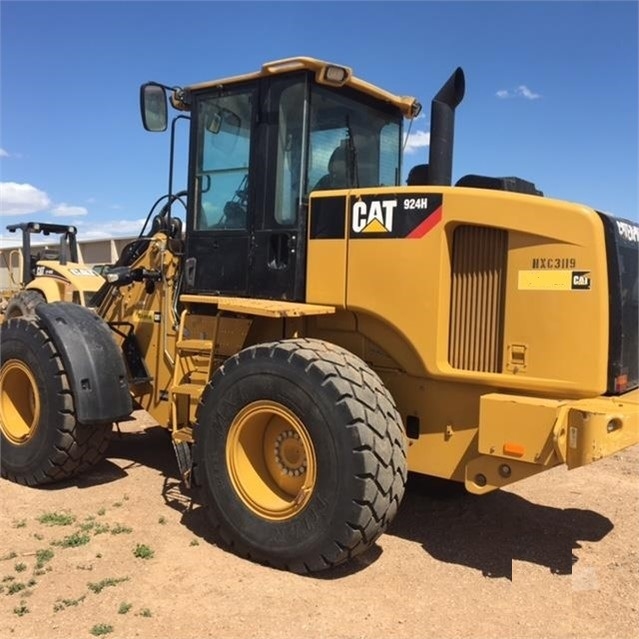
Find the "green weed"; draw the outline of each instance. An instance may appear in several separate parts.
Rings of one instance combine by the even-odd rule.
[[[8,586],[7,590],[7,594],[11,595],[26,589],[26,585],[24,583],[18,582],[13,582]]]
[[[27,567],[25,563],[20,562],[20,563],[15,564],[14,568],[16,572],[21,572],[25,571]]]
[[[90,542],[90,538],[87,534],[76,531],[70,535],[65,537],[61,540],[58,540],[51,542],[52,545],[57,546],[64,548],[76,547],[84,545]]]
[[[98,594],[106,587],[110,587],[129,580],[129,577],[122,578],[107,578],[95,583],[91,582],[87,584],[89,589],[96,594]]]
[[[26,603],[23,599],[18,606],[14,607],[13,612],[15,614],[18,616],[22,616],[30,612],[29,608],[27,607]]]
[[[61,512],[46,512],[39,516],[36,520],[43,524],[53,526],[64,526],[73,524],[76,520],[75,516],[69,513]]]
[[[40,549],[36,551],[36,569],[42,569],[45,563],[51,560],[54,556],[54,552],[50,549],[46,548],[47,549]]]
[[[91,628],[90,633],[95,636],[99,636],[107,634],[113,632],[113,626],[106,624],[101,623],[95,625]]]
[[[151,559],[154,555],[154,551],[148,546],[144,544],[137,544],[133,551],[133,555],[137,558],[146,559]]]
[[[119,607],[118,610],[118,614],[125,614],[129,612],[132,607],[132,604],[124,602],[122,602]]]
[[[112,535],[116,535],[126,533],[130,533],[132,532],[132,528],[128,527],[118,523],[111,529],[111,533]]]
[[[58,612],[68,607],[77,606],[85,599],[86,595],[82,595],[82,596],[76,599],[58,599],[54,605],[54,612]]]

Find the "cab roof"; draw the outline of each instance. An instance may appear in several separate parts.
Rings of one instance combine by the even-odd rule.
[[[407,96],[398,96],[354,76],[351,68],[309,57],[292,57],[264,63],[259,71],[195,84],[185,87],[184,92],[196,91],[233,84],[262,77],[289,73],[304,70],[314,71],[316,82],[324,85],[336,87],[347,86],[357,91],[371,96],[377,99],[391,104],[400,110],[405,117],[411,119],[417,116],[421,110],[421,106],[415,97]],[[188,110],[188,106],[180,100],[178,92],[174,92],[172,102],[175,107]]]

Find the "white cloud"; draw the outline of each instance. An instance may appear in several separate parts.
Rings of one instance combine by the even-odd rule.
[[[412,153],[422,148],[430,146],[430,132],[422,131],[415,131],[406,135],[404,141],[404,151],[407,153]]]
[[[525,85],[520,85],[515,89],[511,90],[501,89],[496,92],[496,96],[501,99],[513,98],[522,97],[529,100],[535,100],[541,98],[541,94],[534,92]]]
[[[0,182],[0,213],[4,215],[26,215],[44,210],[50,207],[51,201],[46,193],[29,184],[23,184],[12,182]]]
[[[522,96],[527,99],[532,100],[539,99],[541,95],[532,91],[525,85],[520,85],[517,89],[517,94]]]
[[[142,229],[144,223],[144,219],[131,220],[117,220],[96,224],[89,222],[85,219],[75,220],[70,223],[78,228],[78,240],[81,241],[125,237],[137,237]],[[5,232],[0,234],[0,249],[19,246],[21,241],[20,235]],[[50,245],[50,241],[39,235],[34,235],[31,240],[34,245],[46,243]]]
[[[2,148],[0,148],[0,157],[9,157],[10,154],[4,149]]]
[[[142,218],[135,220],[115,220],[98,224],[92,223],[86,220],[80,220],[73,222],[78,228],[78,236],[80,240],[104,238],[122,236],[137,236],[142,229],[145,220]]]
[[[84,207],[79,206],[67,205],[66,203],[62,203],[55,206],[51,211],[52,215],[56,217],[83,216],[88,214],[88,210]]]

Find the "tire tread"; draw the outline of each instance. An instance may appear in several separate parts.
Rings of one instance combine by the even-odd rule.
[[[214,530],[228,548],[242,556],[297,572],[308,572],[338,565],[353,558],[371,546],[380,535],[385,532],[395,515],[403,496],[407,475],[406,442],[401,419],[392,396],[376,373],[360,358],[343,348],[321,340],[309,338],[298,338],[260,344],[246,348],[230,358],[217,370],[202,396],[201,403],[205,403],[212,388],[221,378],[247,361],[261,357],[284,360],[331,393],[335,399],[336,408],[346,419],[345,427],[350,433],[354,458],[360,468],[352,477],[360,483],[361,495],[352,500],[351,511],[338,538],[327,540],[325,547],[314,557],[305,557],[296,562],[280,565],[266,557],[253,557],[251,551],[227,532],[221,521],[213,519]],[[198,421],[194,429],[194,484],[201,487],[204,481],[202,474],[203,456],[198,444],[203,426]],[[206,490],[202,493],[206,505]]]
[[[24,318],[11,318],[3,325],[3,331],[18,331],[25,339],[36,343],[39,352],[46,351],[45,355],[56,371],[51,377],[56,393],[56,398],[59,403],[56,411],[60,418],[55,426],[56,430],[55,443],[46,458],[41,460],[38,467],[21,473],[8,471],[3,463],[0,473],[2,477],[14,482],[26,484],[31,486],[55,482],[72,477],[96,464],[104,457],[112,434],[112,424],[87,425],[76,423],[73,398],[68,378],[60,356],[46,332],[34,321],[28,321]],[[10,445],[3,441],[3,446]]]

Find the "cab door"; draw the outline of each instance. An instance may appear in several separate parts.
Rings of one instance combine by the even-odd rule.
[[[252,297],[302,301],[305,295],[306,211],[304,159],[306,146],[305,118],[308,95],[308,78],[306,72],[279,78],[263,78],[260,90],[261,101],[259,123],[257,135],[259,152],[254,171],[256,185],[262,197],[254,210],[252,245],[252,259],[249,276],[249,291]]]
[[[308,87],[307,73],[302,73],[284,78],[263,78],[231,88],[194,96],[191,148],[192,181],[186,255],[186,289],[191,292],[273,299],[303,300],[305,287],[306,204],[303,196],[305,187],[303,165],[305,142],[304,118]]]
[[[191,136],[191,192],[186,249],[186,280],[187,290],[198,293],[247,295],[249,291],[249,275],[252,258],[252,211],[255,197],[249,179],[249,168],[253,151],[253,127],[256,98],[255,83],[226,90],[218,88],[215,92],[196,96]]]

